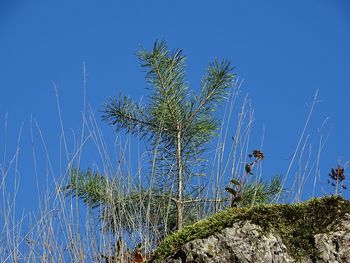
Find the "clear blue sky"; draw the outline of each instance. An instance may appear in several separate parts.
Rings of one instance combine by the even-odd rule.
[[[250,94],[255,110],[255,128],[253,141],[260,142],[263,125],[265,129],[264,150],[266,157],[263,168],[266,175],[286,172],[289,160],[295,148],[309,110],[306,102],[311,102],[315,92],[318,88],[321,101],[317,106],[307,133],[312,135],[313,150],[317,149],[318,139],[317,129],[325,118],[330,117],[324,134],[333,126],[331,134],[323,151],[321,169],[322,181],[320,187],[327,188],[327,176],[329,169],[340,161],[343,165],[350,157],[350,125],[348,111],[350,96],[350,4],[347,0],[286,0],[252,1],[248,0],[190,1],[120,1],[62,0],[58,1],[38,0],[34,1],[0,0],[0,148],[4,147],[6,140],[8,149],[7,164],[15,148],[19,129],[23,122],[23,127],[19,167],[21,181],[19,195],[19,207],[28,205],[26,197],[36,189],[31,151],[29,123],[32,116],[38,121],[54,162],[57,155],[59,140],[59,122],[52,81],[58,86],[64,123],[67,134],[72,129],[79,131],[81,126],[83,62],[88,66],[88,101],[99,117],[101,106],[105,100],[121,91],[131,95],[137,102],[145,92],[146,83],[135,54],[141,45],[149,48],[157,38],[166,40],[170,48],[183,48],[188,58],[188,80],[198,91],[199,81],[208,63],[215,58],[226,58],[232,61],[240,78],[244,80],[243,91]],[[8,136],[4,138],[5,115],[8,114]],[[41,172],[45,171],[45,164],[41,164]],[[101,128],[110,128],[101,123]]]

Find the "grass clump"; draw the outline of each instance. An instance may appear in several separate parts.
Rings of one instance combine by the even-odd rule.
[[[334,230],[346,213],[350,213],[350,202],[338,196],[327,196],[329,197],[315,198],[304,203],[290,204],[266,205],[261,205],[250,208],[236,208],[230,209],[220,212],[209,218],[198,222],[190,226],[185,227],[182,231],[177,232],[167,238],[159,245],[152,258],[149,262],[159,262],[175,252],[183,245],[188,242],[195,239],[205,238],[225,228],[233,225],[233,223],[243,220],[248,220],[257,225],[261,226],[264,232],[273,232],[279,234],[292,256],[298,259],[305,257],[314,258],[317,256],[315,246],[314,235],[322,233],[326,233]]]

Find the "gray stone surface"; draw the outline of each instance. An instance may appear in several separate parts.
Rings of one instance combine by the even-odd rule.
[[[338,230],[334,232],[315,235],[315,242],[317,247],[320,254],[318,262],[330,262],[335,263],[346,262],[350,262],[350,215],[346,213],[344,220],[341,221],[339,225]]]
[[[335,231],[328,233],[319,234],[315,235],[315,243],[319,257],[316,259],[306,258],[301,261],[297,261],[291,256],[279,235],[275,233],[264,234],[260,226],[253,224],[248,221],[235,223],[232,227],[227,228],[206,238],[191,241],[182,246],[176,253],[164,261],[166,263],[223,263],[227,262],[232,263],[262,263],[303,262],[307,263],[311,262],[322,263],[350,263],[350,216],[348,213],[345,218],[339,224]]]

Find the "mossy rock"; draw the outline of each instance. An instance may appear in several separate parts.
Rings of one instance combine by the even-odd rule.
[[[338,196],[329,196],[325,197],[312,199],[304,203],[290,204],[264,205],[255,206],[250,208],[232,208],[217,213],[211,217],[185,227],[181,230],[165,238],[154,252],[152,257],[149,261],[150,263],[161,262],[167,257],[174,254],[179,248],[188,242],[197,239],[203,239],[234,224],[239,221],[248,221],[261,227],[266,233],[271,232],[278,233],[284,243],[292,256],[296,259],[306,257],[311,258],[316,258],[317,254],[314,237],[316,234],[327,233],[335,230],[340,224],[345,215],[350,213],[350,201],[344,199]]]

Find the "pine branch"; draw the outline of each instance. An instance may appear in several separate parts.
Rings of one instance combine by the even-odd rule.
[[[116,127],[117,130],[125,129],[127,132],[134,133],[139,132],[145,135],[151,131],[159,132],[165,128],[161,127],[155,122],[148,120],[144,113],[144,109],[131,100],[129,97],[120,95],[118,99],[114,100],[110,100],[110,102],[105,104],[104,114],[101,118],[105,121]]]
[[[211,64],[209,66],[207,75],[202,82],[202,89],[201,94],[199,100],[198,98],[199,103],[197,107],[190,116],[187,121],[188,127],[199,113],[206,113],[209,111],[213,111],[215,107],[214,102],[218,102],[222,100],[227,94],[227,89],[231,87],[235,74],[231,72],[233,69],[230,65],[230,61],[224,60],[220,62],[216,60]]]
[[[151,97],[152,101],[151,106],[151,112],[158,113],[159,120],[163,121],[173,128],[167,128],[170,130],[176,130],[176,126],[180,123],[185,111],[184,102],[188,94],[184,79],[184,66],[185,56],[183,56],[181,50],[177,50],[170,55],[165,42],[156,42],[151,52],[144,50],[140,51],[138,54],[142,67],[148,68],[146,78],[151,85],[155,88],[155,93]]]
[[[66,195],[75,195],[83,200],[87,204],[93,208],[94,208],[102,204],[108,203],[109,198],[107,194],[107,186],[110,185],[110,188],[116,190],[115,186],[112,186],[113,182],[109,182],[107,178],[103,176],[96,172],[96,174],[90,170],[86,172],[82,172],[74,168],[70,173],[69,184],[65,187],[66,191]]]

